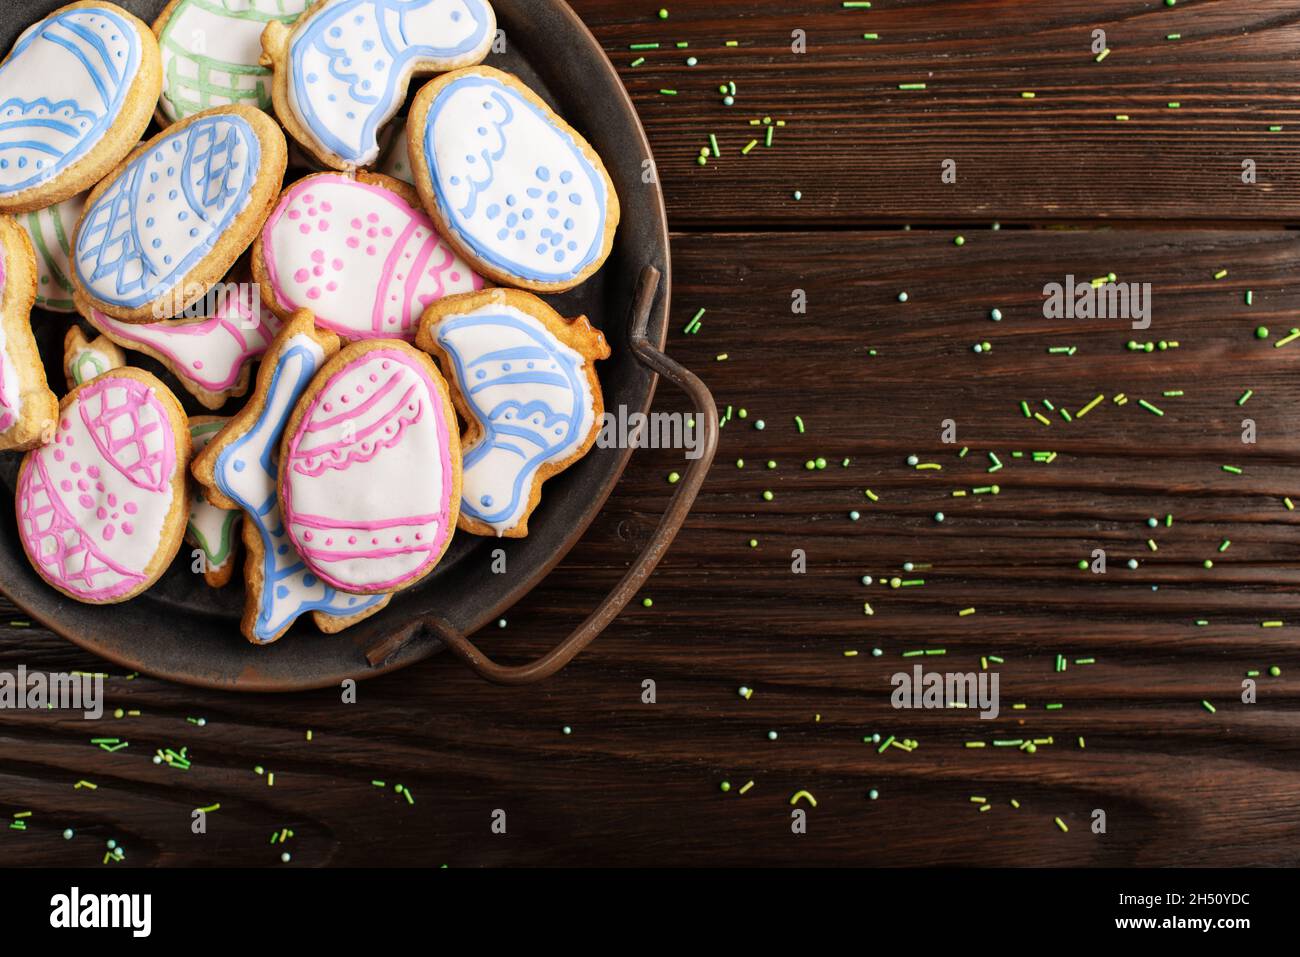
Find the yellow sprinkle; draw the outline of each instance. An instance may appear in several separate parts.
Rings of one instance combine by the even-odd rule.
[[[974,607],[968,607],[970,608],[963,609],[958,612],[959,617],[964,617],[975,614],[976,610]]]
[[[1062,832],[1068,832],[1069,828],[1062,820],[1059,816],[1055,818],[1055,822]]]
[[[737,792],[742,795],[748,792],[754,785],[754,781],[750,780],[743,786]]]
[[[1108,47],[1104,49],[1096,56],[1095,61],[1099,63],[1105,60],[1109,56],[1110,50]]]
[[[815,808],[818,804],[815,798],[808,790],[798,790],[791,798],[789,802],[791,806],[795,805],[802,799],[806,799],[811,806]]]

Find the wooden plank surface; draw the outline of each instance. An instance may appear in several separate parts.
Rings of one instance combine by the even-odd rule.
[[[112,674],[107,705],[143,714],[94,724],[57,712],[0,711],[0,815],[31,809],[29,829],[0,836],[0,864],[98,864],[107,838],[125,846],[130,864],[279,864],[270,832],[290,826],[293,865],[334,864],[945,864],[1032,865],[1300,864],[1300,651],[1300,518],[1282,500],[1300,497],[1300,343],[1273,345],[1297,320],[1300,239],[1279,231],[1079,232],[969,229],[960,248],[945,230],[676,236],[673,355],[700,371],[732,414],[710,482],[646,596],[558,678],[529,690],[488,687],[446,656],[362,685],[355,705],[328,691],[288,696],[229,696]],[[592,607],[645,541],[667,499],[681,452],[642,451],[580,547],[490,638],[492,650],[520,658],[543,651]],[[916,664],[904,650],[946,649],[921,661],[928,670],[979,671],[981,656],[998,655],[1002,716],[986,722],[969,710],[894,710],[889,677]],[[1044,283],[1114,272],[1120,281],[1152,283],[1152,327],[1138,334],[1120,320],[1043,318]],[[95,669],[96,660],[36,628],[7,627],[0,645],[0,668]],[[188,773],[150,763],[155,748],[187,746],[195,764]],[[789,799],[801,788],[816,796],[803,836],[792,834]],[[1281,677],[1260,676],[1257,704],[1240,703],[1244,673],[1273,665]],[[1052,737],[1034,753],[965,742]],[[206,836],[190,834],[190,810],[217,802]],[[1108,552],[1105,576],[1075,568],[1095,547]],[[863,742],[873,734],[917,740],[911,753]],[[1099,393],[1107,399],[1071,424],[1041,403],[1076,412]],[[131,742],[111,755],[88,742],[107,733]],[[1124,345],[1132,337],[1179,346],[1135,354]],[[952,498],[951,491],[998,483],[1000,494]],[[1015,451],[1056,451],[1050,464],[1012,457]],[[698,335],[679,332],[699,307],[707,308]],[[942,419],[956,421],[958,445],[941,442]],[[794,289],[808,291],[807,314],[790,312]],[[1107,812],[1107,834],[1089,832],[1094,809]],[[1022,416],[1021,399],[1045,413],[1050,426]],[[1258,443],[1241,443],[1244,417],[1256,421]],[[925,586],[889,588],[893,576],[924,578]],[[490,832],[495,810],[506,811],[507,835]],[[806,552],[807,572],[792,573],[792,550]],[[411,788],[413,806],[391,791],[395,782]],[[1053,345],[1075,345],[1075,356],[1047,354]],[[910,454],[943,470],[909,468]],[[660,409],[681,407],[664,389]],[[1006,464],[990,475],[990,451]]]
[[[591,27],[622,74],[650,137],[675,228],[791,228],[902,222],[1134,220],[1294,220],[1300,212],[1300,60],[1300,14],[1289,0],[1233,0],[1165,6],[1161,0],[1063,0],[1051,3],[999,0],[878,0],[870,10],[843,9],[839,1],[725,0],[671,4],[667,22],[654,18],[655,5],[613,0],[574,0],[573,6]],[[784,121],[770,150],[761,144],[744,157],[740,149],[761,132],[748,124],[765,116]],[[695,159],[713,132],[723,155],[700,168]],[[1093,31],[1102,29],[1109,54],[1096,63]],[[735,105],[724,107],[718,85],[736,82]],[[1256,182],[1242,184],[1242,161],[1254,161]],[[940,181],[944,161],[956,162],[956,182]],[[804,32],[806,53],[791,52],[796,30]],[[629,51],[629,44],[661,43],[659,50]],[[926,83],[925,90],[899,90],[899,84]]]

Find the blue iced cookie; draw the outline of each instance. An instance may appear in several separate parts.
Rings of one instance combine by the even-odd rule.
[[[287,145],[279,126],[265,113],[249,106],[227,106],[204,111],[168,128],[136,150],[91,192],[74,234],[71,267],[75,301],[84,315],[95,309],[117,320],[145,322],[176,317],[224,276],[258,233],[278,194],[286,166]]]
[[[478,63],[487,55],[496,37],[496,19],[488,0],[319,0],[290,27],[278,22],[268,24],[262,35],[262,65],[274,70],[272,93],[275,112],[291,136],[328,167],[344,171],[375,164],[380,154],[379,131],[405,102],[408,85],[414,74],[428,75]]]
[[[28,212],[57,204],[93,186],[137,145],[155,107],[162,82],[159,47],[149,26],[112,3],[84,0],[56,10],[24,31],[0,66],[0,212]]]
[[[619,200],[604,165],[587,141],[516,77],[483,65],[446,74],[424,86],[414,100],[407,123],[409,159],[416,186],[439,231],[476,271],[499,283],[540,292],[559,292],[579,285],[600,268],[610,252],[620,215]]]

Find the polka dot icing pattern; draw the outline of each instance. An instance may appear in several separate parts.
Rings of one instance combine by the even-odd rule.
[[[167,320],[153,323],[127,323],[92,309],[88,322],[121,346],[142,351],[163,360],[190,391],[218,396],[237,386],[247,365],[261,357],[280,326],[278,318],[267,309],[260,307],[254,312],[248,285],[240,284],[240,295],[221,299],[213,317],[192,321]]]
[[[160,297],[205,257],[248,202],[257,176],[262,151],[258,137],[248,122],[238,115],[217,115],[202,118],[162,139],[127,165],[86,210],[75,242],[74,267],[83,286],[101,302],[133,309]]]
[[[539,320],[509,305],[489,305],[468,314],[447,316],[437,327],[437,341],[454,363],[460,391],[483,430],[479,440],[464,449],[461,507],[465,514],[490,526],[500,535],[516,526],[528,507],[535,477],[542,464],[565,460],[581,446],[594,424],[594,400],[584,368],[585,357],[556,339]]]
[[[286,190],[264,227],[260,249],[270,293],[283,311],[306,307],[314,313],[319,325],[351,340],[378,337],[414,339],[416,324],[425,306],[447,295],[481,289],[484,283],[436,233],[428,214],[396,192],[372,181],[360,182],[335,173],[309,177]]]
[[[291,538],[314,570],[337,587],[394,590],[418,580],[440,557],[454,527],[451,496],[455,485],[445,400],[424,366],[401,350],[380,348],[367,351],[334,374],[314,398],[289,441],[281,486]]]
[[[141,64],[141,42],[135,26],[112,9],[88,7],[62,11],[33,25],[22,34],[0,70],[0,195],[10,196],[48,181],[85,156],[99,143],[120,112]]]
[[[450,60],[487,50],[495,20],[485,0],[336,0],[294,32],[289,51],[291,108],[311,136],[331,153],[352,166],[371,166],[379,156],[378,131],[403,103],[410,74],[420,60]]]
[[[288,537],[277,498],[275,458],[285,426],[297,401],[324,360],[323,349],[309,337],[300,335],[291,337],[280,351],[262,411],[252,429],[220,451],[213,471],[218,489],[242,508],[257,531],[263,547],[260,604],[252,629],[255,642],[270,642],[304,613],[318,612],[337,617],[352,617],[388,599],[383,595],[354,595],[338,591],[309,571]]]
[[[37,306],[60,312],[74,312],[76,307],[73,299],[69,260],[71,237],[85,204],[85,195],[78,195],[50,207],[18,216],[17,220],[27,233],[36,253],[37,275]]]
[[[158,35],[164,76],[160,108],[174,122],[211,107],[243,102],[270,111],[270,69],[260,66],[262,30],[269,21],[292,23],[308,6],[311,0],[180,0]]]
[[[87,385],[63,411],[52,443],[30,453],[19,480],[18,513],[22,541],[38,572],[55,586],[85,601],[109,601],[131,592],[146,580],[146,570],[157,551],[174,495],[172,484],[177,464],[172,427],[165,407],[149,386],[135,379],[109,374]]]
[[[602,173],[592,165],[569,134],[554,125],[546,113],[495,77],[470,72],[443,87],[430,106],[424,130],[424,155],[440,209],[459,238],[482,259],[507,273],[540,283],[569,281],[600,257],[603,249],[606,224],[607,186]]]

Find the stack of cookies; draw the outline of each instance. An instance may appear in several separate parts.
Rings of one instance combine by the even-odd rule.
[[[456,534],[525,537],[544,482],[590,451],[604,410],[595,363],[609,356],[608,343],[584,316],[566,320],[539,297],[583,284],[608,258],[621,212],[605,166],[584,138],[516,77],[481,64],[501,38],[488,0],[175,0],[151,27],[110,2],[83,0],[56,10],[21,34],[0,69],[0,450],[24,450],[15,503],[21,540],[33,567],[51,586],[79,602],[110,603],[132,599],[156,583],[188,539],[196,587],[224,587],[242,562],[247,595],[241,630],[255,644],[274,642],[306,613],[322,631],[336,632],[383,609],[393,594],[426,578]],[[63,349],[64,382],[49,383],[32,329],[32,308],[72,314]],[[139,355],[162,363],[167,381],[131,363]]]

